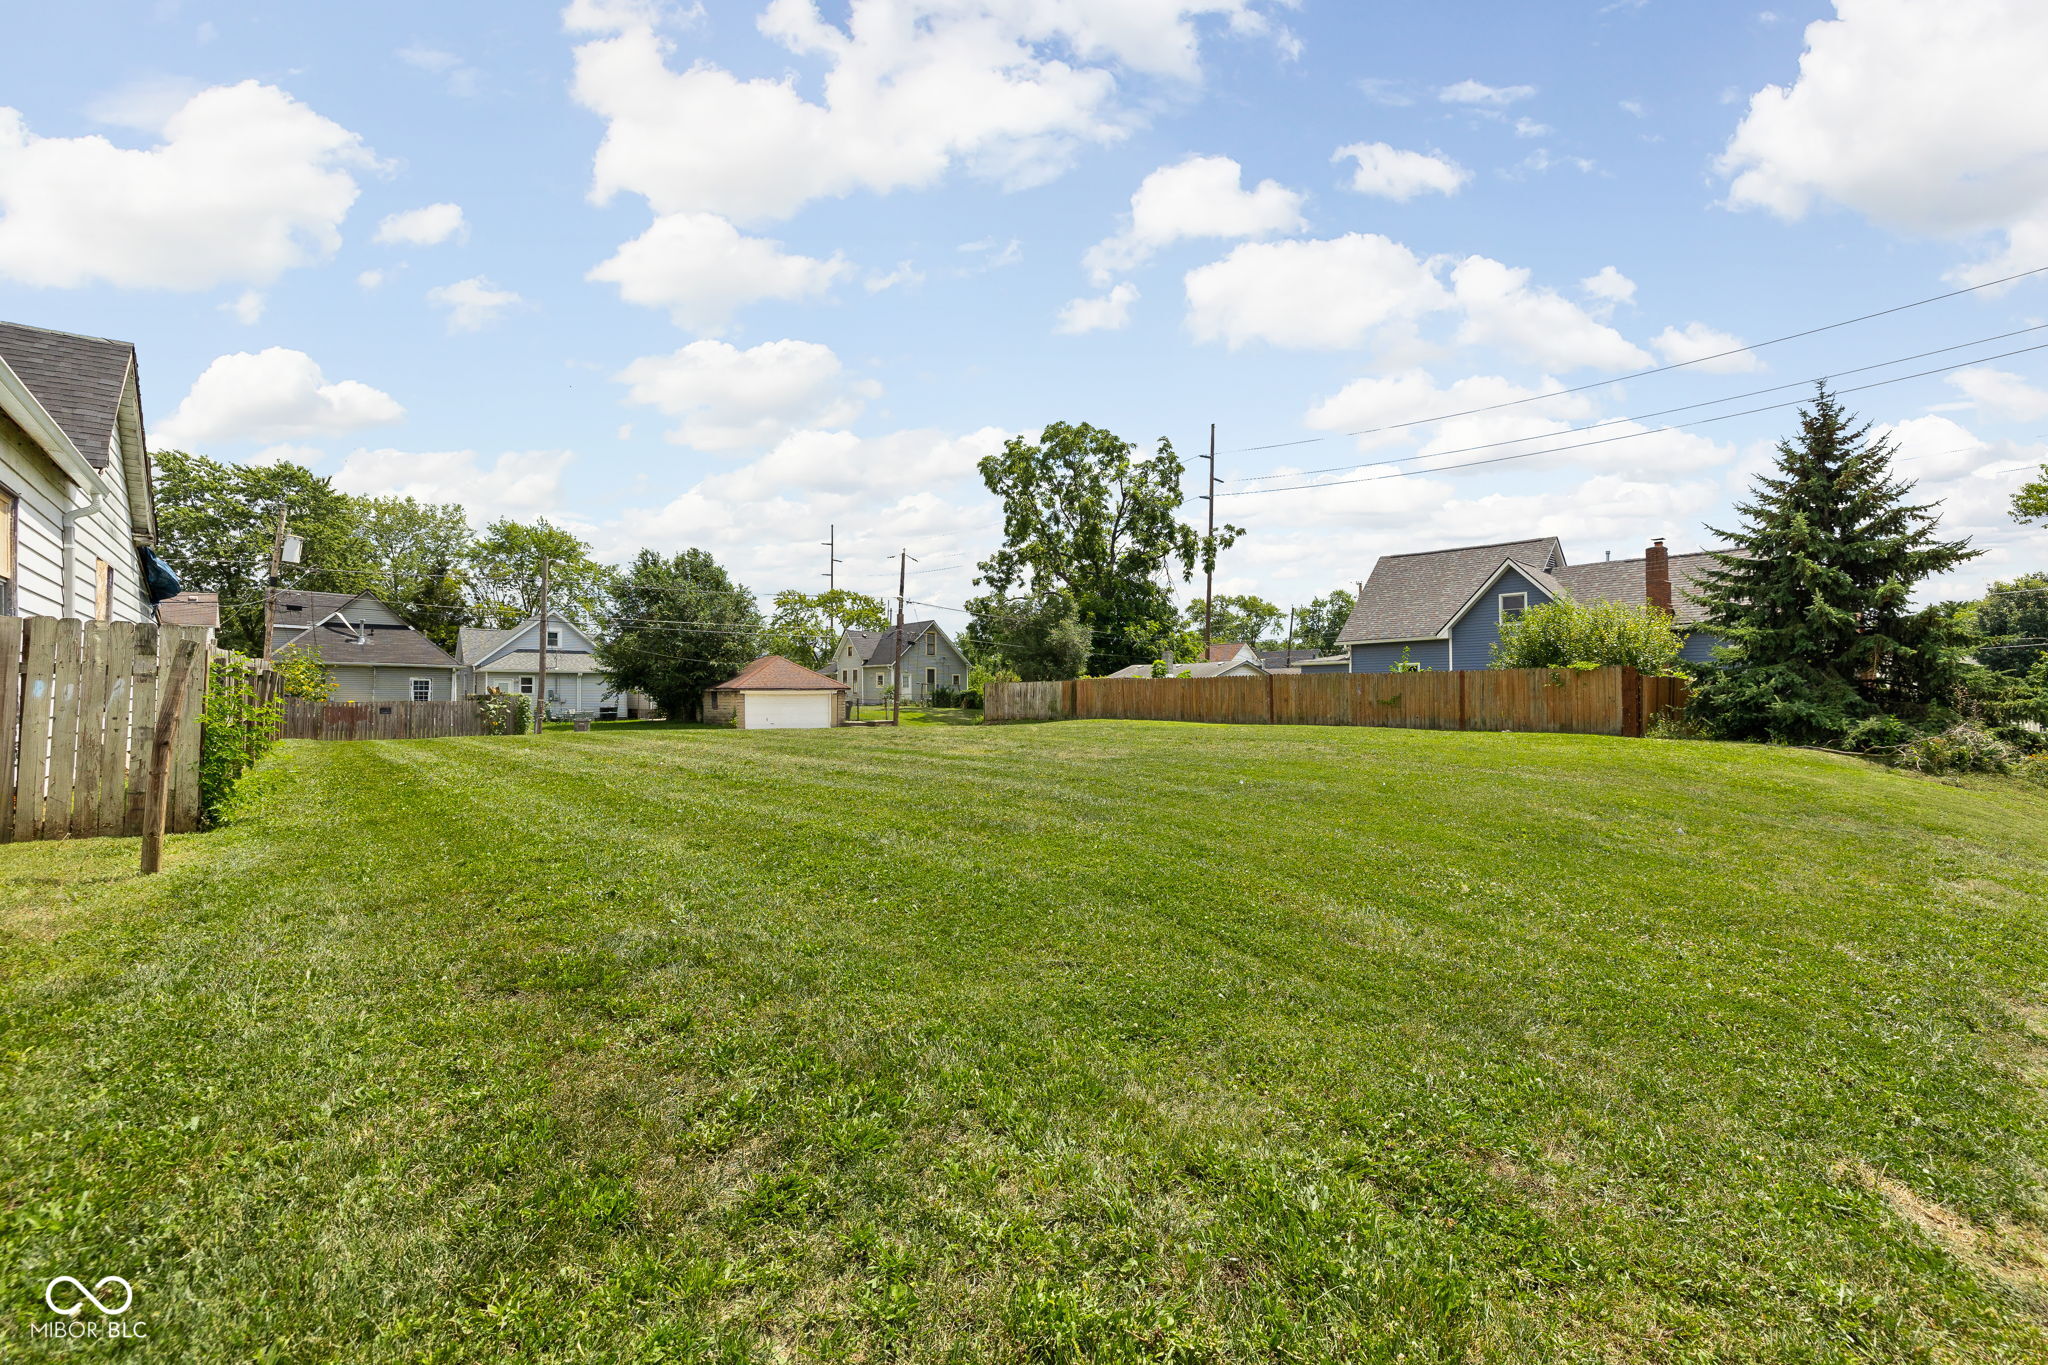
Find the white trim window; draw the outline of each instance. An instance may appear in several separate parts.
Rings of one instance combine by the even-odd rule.
[[[560,632],[557,630],[549,630],[547,633],[547,647],[550,649],[555,649],[560,647]]]
[[[531,697],[535,692],[535,678],[531,676],[520,676],[517,681],[517,686],[519,694]]]
[[[1528,595],[1525,591],[1513,593],[1503,593],[1498,596],[1498,606],[1499,620],[1503,622],[1517,618],[1528,609]]]
[[[415,677],[410,680],[410,699],[414,702],[426,702],[432,700],[432,679],[423,677]]]

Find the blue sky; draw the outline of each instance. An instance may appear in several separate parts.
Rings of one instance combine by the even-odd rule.
[[[1855,0],[1774,8],[1666,3],[1383,5],[1247,0],[806,0],[322,6],[167,1],[42,7],[9,19],[16,61],[0,91],[0,317],[136,341],[153,439],[233,459],[300,458],[347,488],[464,502],[475,517],[551,515],[614,556],[701,544],[761,592],[818,584],[827,525],[839,527],[846,583],[882,592],[898,547],[921,557],[914,598],[957,605],[1000,523],[972,463],[1006,436],[1069,419],[1198,454],[1215,424],[1230,486],[1223,513],[1250,530],[1218,585],[1292,603],[1365,576],[1378,553],[1557,533],[1574,560],[1702,545],[1792,417],[1788,409],[1462,471],[1440,465],[1576,442],[1555,433],[1985,338],[2048,320],[2048,275],[1666,374],[1621,377],[2048,264],[2048,13],[2021,0]],[[2048,352],[1981,358],[2048,340],[2041,332],[1844,379],[1843,387],[1966,360],[1961,369],[1850,395],[1857,411],[1897,429],[1910,473],[1989,554],[1947,587],[1960,591],[2048,560],[2002,505],[2048,445]],[[1505,402],[1514,407],[1362,439],[1344,433]],[[1664,418],[1675,422],[1799,396],[1795,390]]]

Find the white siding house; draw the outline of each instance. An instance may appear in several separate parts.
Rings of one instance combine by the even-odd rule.
[[[144,586],[138,548],[155,544],[155,519],[134,352],[130,344],[0,322],[0,613],[142,622],[156,620]]]
[[[547,626],[546,677],[547,705],[551,713],[590,713],[602,719],[623,719],[644,709],[635,696],[614,691],[603,679],[588,635],[574,623],[552,614]],[[537,615],[508,630],[465,627],[458,632],[457,657],[463,667],[467,689],[475,694],[493,690],[534,697],[540,687],[540,623]]]

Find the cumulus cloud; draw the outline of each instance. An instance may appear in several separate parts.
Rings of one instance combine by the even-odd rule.
[[[872,381],[849,381],[835,352],[818,343],[784,339],[741,350],[721,341],[701,339],[669,355],[637,358],[615,377],[628,387],[628,401],[648,405],[681,420],[667,435],[670,441],[712,451],[766,446],[799,427],[836,427],[852,421],[880,388]]]
[[[778,241],[743,235],[727,220],[710,213],[674,213],[659,219],[644,233],[587,274],[590,280],[615,284],[627,302],[666,309],[678,325],[703,334],[721,331],[737,308],[760,300],[797,300],[822,294],[853,269],[838,254],[826,260],[785,252]]]
[[[1467,79],[1438,89],[1438,100],[1447,103],[1498,109],[1531,97],[1537,93],[1536,87],[1528,85],[1490,86],[1473,79]]]
[[[1390,325],[1411,325],[1423,315],[1447,307],[1451,299],[1429,264],[1402,245],[1380,235],[1355,233],[1332,239],[1243,244],[1221,260],[1190,271],[1185,278],[1189,328],[1197,340],[1223,340],[1234,348],[1258,339],[1282,346],[1335,349],[1361,346],[1375,330]]]
[[[184,447],[215,441],[244,440],[276,442],[334,434],[400,420],[405,410],[385,392],[352,379],[328,383],[319,365],[304,352],[273,346],[257,353],[240,352],[218,357],[203,371],[172,415],[157,426],[155,436],[160,445]]]
[[[794,77],[744,79],[706,60],[675,71],[653,6],[616,0],[578,0],[565,13],[566,27],[588,36],[576,49],[575,97],[608,123],[594,166],[593,198],[602,203],[622,191],[644,196],[658,214],[711,212],[744,224],[784,218],[814,199],[930,185],[955,166],[1010,187],[1040,183],[1062,172],[1079,147],[1119,141],[1135,122],[1119,100],[1118,71],[1186,81],[1199,75],[1198,19],[1223,18],[1238,32],[1277,32],[1264,22],[1262,0],[1153,0],[1137,5],[1018,4],[997,0],[850,0],[844,28],[827,21],[811,0],[779,0],[760,13],[759,32],[800,61],[822,67],[818,102],[804,97]]]
[[[1126,224],[1120,233],[1093,246],[1083,259],[1097,284],[1107,284],[1113,273],[1136,268],[1158,250],[1180,240],[1195,238],[1258,238],[1299,230],[1306,225],[1301,213],[1302,195],[1268,179],[1250,190],[1242,188],[1240,163],[1224,156],[1196,156],[1151,172],[1133,195]]]
[[[456,54],[423,45],[413,45],[399,50],[396,55],[408,67],[442,77],[448,93],[461,97],[472,97],[478,92],[481,73]]]
[[[384,244],[419,246],[437,245],[468,233],[463,209],[456,204],[442,202],[389,215],[380,220],[374,236],[376,242]]]
[[[225,283],[268,284],[288,269],[328,259],[340,244],[340,226],[359,194],[353,173],[379,164],[360,137],[270,85],[249,81],[201,90],[164,117],[155,147],[122,148],[101,137],[36,137],[17,110],[0,107],[0,275],[33,286],[75,287],[101,282],[123,287],[201,290]]]
[[[1120,330],[1128,325],[1130,308],[1140,295],[1134,285],[1124,282],[1116,285],[1105,296],[1074,299],[1062,308],[1055,326],[1056,331],[1065,334],[1076,334],[1099,330]]]
[[[1948,377],[1948,382],[1963,392],[1979,411],[1990,417],[2017,422],[2034,422],[2048,416],[2048,391],[2011,372],[1980,367],[1961,371]]]
[[[1898,231],[1930,237],[2003,232],[2005,251],[1963,273],[1980,282],[2048,260],[2048,83],[2039,78],[2039,55],[2048,49],[2048,9],[2034,0],[1954,0],[1935,6],[1912,0],[1839,0],[1836,18],[1810,24],[1796,82],[1758,91],[1718,162],[1732,207],[1762,209],[1788,219],[1802,218],[1818,200],[1844,205]]]
[[[481,275],[427,290],[426,296],[430,304],[448,310],[448,329],[451,333],[479,331],[495,323],[509,310],[523,301],[517,293],[499,288]]]
[[[1704,373],[1736,373],[1753,372],[1764,368],[1761,359],[1735,336],[1695,321],[1682,328],[1668,327],[1650,343],[1668,364],[1692,363],[1692,367]]]
[[[1580,286],[1583,292],[1610,305],[1622,304],[1632,302],[1637,288],[1636,283],[1608,264],[1595,274],[1580,280]]]
[[[1426,192],[1454,195],[1471,177],[1471,172],[1445,157],[1413,151],[1398,150],[1383,142],[1353,144],[1337,149],[1331,160],[1356,159],[1350,186],[1353,190],[1402,202]]]
[[[1560,370],[1587,368],[1618,370],[1646,366],[1652,357],[1555,291],[1529,285],[1531,271],[1474,255],[1458,263],[1450,273],[1457,303],[1466,313],[1457,337],[1463,343],[1492,345],[1517,358]]]
[[[1520,385],[1499,376],[1471,375],[1441,386],[1427,370],[1412,368],[1392,374],[1357,378],[1310,409],[1305,420],[1311,429],[1356,432],[1358,449],[1372,450],[1399,444],[1428,441],[1420,450],[1434,451],[1552,434],[1590,419],[1596,407],[1587,393],[1542,396],[1563,386],[1549,377],[1537,386]],[[1431,421],[1451,413],[1471,414],[1440,421]]]
[[[425,452],[384,448],[356,450],[347,457],[332,477],[336,490],[360,496],[405,496],[428,502],[462,504],[473,525],[480,526],[499,517],[525,518],[541,513],[556,514],[562,499],[562,473],[575,457],[568,451],[504,452],[488,463],[472,450]]]

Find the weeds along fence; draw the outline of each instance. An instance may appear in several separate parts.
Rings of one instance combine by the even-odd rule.
[[[196,644],[186,666],[193,671],[180,710],[167,721],[173,728],[165,827],[172,832],[194,831],[200,823],[200,719],[214,655],[211,629],[42,617],[0,617],[0,842],[142,834],[152,749],[181,644]]]
[[[1313,674],[1191,679],[1083,679],[1064,682],[991,684],[985,692],[985,718],[993,722],[1065,719],[1134,719],[1233,724],[1349,725],[1446,730],[1496,730],[1641,736],[1658,715],[1681,715],[1690,697],[1683,679],[1643,676],[1634,668],[1611,667],[1592,670],[1531,669],[1383,674]]]
[[[321,702],[289,697],[285,703],[283,737],[289,739],[330,740],[438,738],[492,734],[491,723],[474,700],[411,702]]]

